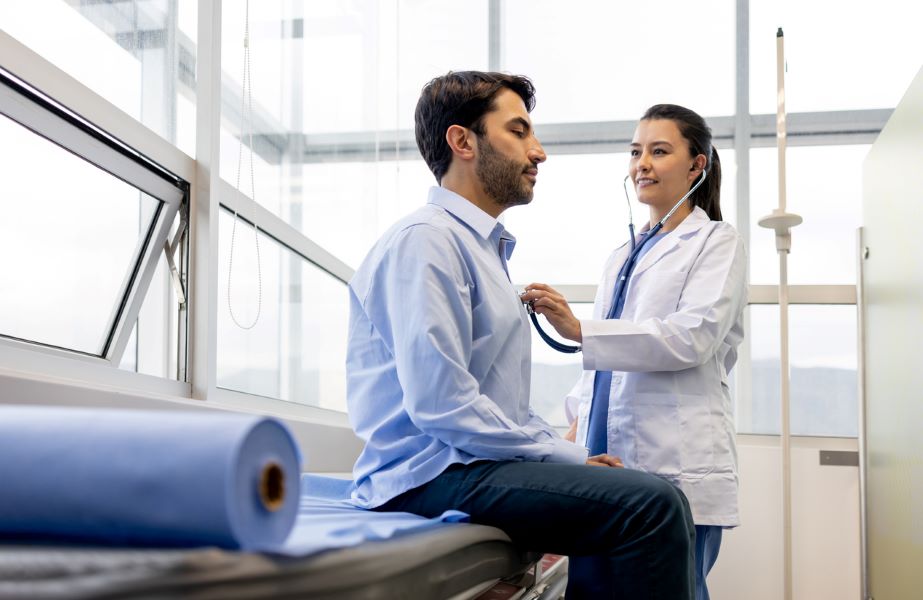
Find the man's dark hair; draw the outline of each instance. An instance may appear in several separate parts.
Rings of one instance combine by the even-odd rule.
[[[483,117],[494,108],[494,99],[504,87],[520,95],[529,113],[535,107],[534,85],[527,77],[494,72],[462,71],[448,73],[432,80],[424,86],[415,110],[415,134],[419,151],[439,183],[451,164],[452,153],[446,140],[446,131],[452,124],[472,129],[479,137],[484,136]]]

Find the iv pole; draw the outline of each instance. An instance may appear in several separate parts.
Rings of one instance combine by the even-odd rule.
[[[802,216],[786,212],[786,173],[785,168],[786,130],[784,84],[785,61],[784,56],[784,36],[781,26],[776,33],[777,59],[777,130],[779,207],[758,221],[759,226],[774,230],[776,246],[779,257],[780,361],[782,482],[782,508],[784,600],[792,600],[792,525],[790,411],[789,335],[788,318],[788,288],[787,259],[791,246],[791,228],[802,223]]]

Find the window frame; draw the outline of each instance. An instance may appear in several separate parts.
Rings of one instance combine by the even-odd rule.
[[[185,182],[121,145],[106,133],[30,86],[18,73],[30,73],[20,64],[5,63],[0,73],[0,113],[25,128],[146,194],[158,202],[147,231],[142,233],[140,250],[127,276],[122,297],[116,302],[101,354],[97,355],[75,349],[61,348],[41,342],[20,340],[0,334],[2,343],[16,347],[23,345],[41,347],[45,352],[102,361],[117,366],[121,360],[171,227],[188,194],[188,187]]]

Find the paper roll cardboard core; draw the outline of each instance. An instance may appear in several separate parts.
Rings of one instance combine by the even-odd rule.
[[[278,463],[271,462],[264,465],[261,473],[259,489],[259,497],[262,504],[265,509],[271,512],[278,510],[283,506],[285,495],[285,479],[284,472]]]

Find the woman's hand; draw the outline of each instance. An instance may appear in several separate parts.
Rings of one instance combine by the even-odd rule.
[[[525,291],[521,296],[523,303],[531,303],[534,312],[544,316],[559,334],[564,338],[578,342],[582,342],[582,334],[580,322],[573,314],[565,298],[559,293],[548,285],[539,283],[533,283],[526,286]]]
[[[576,439],[577,425],[578,421],[575,419],[571,425],[569,429],[564,436],[564,439],[571,442],[576,443]]]

